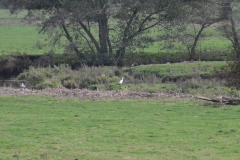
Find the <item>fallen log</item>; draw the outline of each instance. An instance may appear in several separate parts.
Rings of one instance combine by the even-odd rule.
[[[240,103],[240,98],[234,98],[222,96],[214,98],[210,98],[201,96],[197,96],[198,99],[208,101],[215,102],[223,104],[232,105],[239,105]]]

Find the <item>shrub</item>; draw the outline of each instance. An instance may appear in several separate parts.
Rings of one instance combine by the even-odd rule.
[[[223,67],[222,72],[222,76],[225,76],[226,77],[227,85],[230,86],[237,88],[235,89],[240,89],[240,60],[235,60],[237,61],[228,62],[227,68],[224,69]]]
[[[57,88],[57,85],[53,83],[47,82],[44,82],[40,83],[36,85],[36,89],[40,89],[51,88]]]
[[[63,83],[63,87],[70,89],[73,89],[78,88],[78,87],[74,79],[67,79],[69,80],[64,80]]]
[[[108,90],[120,90],[121,89],[121,85],[119,84],[113,83],[109,83],[107,87],[108,87]]]
[[[88,89],[93,90],[98,90],[99,86],[97,85],[90,85],[88,88]]]
[[[121,70],[119,69],[115,69],[114,71],[114,75],[117,76],[119,76],[119,78],[122,74]]]
[[[32,65],[32,61],[30,60],[28,55],[24,53],[23,54],[16,52],[17,53],[12,53],[9,55],[1,55],[0,58],[0,73],[4,73],[2,74],[6,75],[10,74],[9,75],[23,72],[23,70],[28,69],[29,66]]]
[[[43,82],[46,78],[48,74],[46,74],[45,70],[40,68],[38,68],[30,67],[29,70],[22,72],[24,73],[18,74],[20,75],[16,78],[19,80],[24,80],[28,82],[30,84],[34,86],[36,86],[38,84]]]

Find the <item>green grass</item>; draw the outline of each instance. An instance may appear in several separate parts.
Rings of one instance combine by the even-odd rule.
[[[225,38],[221,36],[216,27],[209,27],[204,30],[200,39],[198,42],[197,51],[201,52],[210,51],[210,50],[215,51],[228,51],[229,47],[231,46],[231,42]],[[176,48],[166,49],[164,48],[165,42],[163,41],[159,41],[161,42],[156,42],[152,45],[145,49],[146,52],[151,54],[162,53],[172,53],[183,52],[187,52],[187,48],[186,47],[182,45],[182,41],[177,41],[172,44],[174,44]],[[189,26],[186,32],[187,33],[194,35],[194,31],[192,27],[193,26]],[[162,34],[162,32],[153,31],[155,30],[153,29],[152,29],[149,34],[153,36],[156,36],[156,34]],[[178,49],[181,48],[180,50]]]
[[[208,37],[204,38],[201,42],[200,40],[200,44],[199,42],[200,46],[198,46],[198,49],[201,45],[201,48],[203,51],[204,49],[208,50],[212,50],[227,51],[232,44],[231,43],[231,42],[222,37]]]
[[[173,71],[174,72],[173,76],[191,76],[196,73],[201,75],[212,74],[212,70],[213,72],[214,68],[218,68],[223,66],[226,65],[226,62],[220,62],[214,61],[216,62],[202,62],[186,63],[182,63],[166,64],[162,64],[148,65],[132,67],[128,69],[125,70],[136,74],[142,74],[147,75],[152,74],[156,74],[160,77],[170,76],[169,71]]]
[[[15,159],[49,159],[53,160],[66,159],[149,159],[153,160],[166,159],[177,159],[181,160],[190,159],[237,159],[240,155],[239,146],[240,148],[240,123],[238,122],[240,109],[236,106],[232,106],[216,108],[212,105],[207,104],[191,99],[164,99],[158,100],[154,99],[142,100],[100,100],[96,101],[75,99],[63,99],[46,96],[0,96],[0,141],[1,145],[0,158],[6,160]]]
[[[28,26],[0,26],[1,43],[0,44],[0,53],[5,54],[7,54],[15,52],[26,53],[31,55],[34,54],[42,54],[49,49],[49,47],[41,49],[41,50],[34,47],[38,41],[45,39],[45,36],[38,34],[37,29],[36,27]]]
[[[51,47],[47,46],[43,46],[41,49],[37,48],[36,47],[36,43],[39,42],[43,42],[47,40],[46,35],[40,34],[38,34],[38,28],[33,26],[0,26],[0,36],[1,34],[0,42],[1,40],[0,47],[0,53],[5,55],[16,52],[25,53],[29,54],[30,55],[42,55],[46,52],[50,50]],[[56,49],[56,53],[62,53],[63,49],[59,48],[54,48]]]

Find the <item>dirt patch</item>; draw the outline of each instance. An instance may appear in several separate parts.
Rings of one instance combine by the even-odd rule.
[[[138,92],[132,92],[112,91],[96,91],[84,89],[67,89],[63,88],[65,89],[46,89],[42,90],[16,89],[1,89],[0,91],[0,95],[45,95],[61,97],[68,98],[82,98],[95,99],[114,98],[134,98],[132,99],[139,98],[145,98],[143,99],[150,98],[169,98],[173,97],[178,98],[189,98],[194,97],[193,95],[183,94],[178,93],[174,92],[169,92],[165,93],[161,92],[156,93]]]

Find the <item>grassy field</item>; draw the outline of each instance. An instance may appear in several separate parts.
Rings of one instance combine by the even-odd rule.
[[[49,47],[44,48],[42,49],[38,49],[35,47],[37,42],[45,39],[46,36],[37,33],[37,27],[29,26],[0,26],[1,43],[0,44],[0,53],[5,54],[5,55],[11,53],[15,52],[26,53],[30,55],[32,55],[36,54],[41,55],[45,52],[49,50]]]
[[[232,107],[218,107],[191,99],[165,99],[159,100],[155,99],[137,100],[99,100],[95,101],[75,99],[64,99],[42,96],[0,96],[0,120],[0,140],[1,146],[0,159],[4,160],[19,159],[49,159],[53,160],[66,159],[147,159],[155,160],[164,159],[177,159],[181,160],[190,159],[238,159],[240,156],[240,137],[239,133],[240,123],[238,123],[240,109],[236,106]]]
[[[0,54],[5,54],[5,55],[16,52],[25,53],[26,53],[30,55],[43,55],[43,54],[51,49],[51,47],[47,46],[45,42],[46,42],[48,38],[46,35],[40,34],[38,33],[39,29],[37,26],[31,25],[28,23],[23,21],[24,16],[28,13],[26,11],[18,12],[20,13],[11,15],[9,11],[9,10],[4,9],[0,9],[0,36],[1,34],[0,41],[1,41],[0,46]],[[56,53],[62,53],[64,49],[60,48],[59,48],[55,47]],[[40,48],[36,47],[36,46],[38,42],[44,43],[42,44],[45,45]]]

